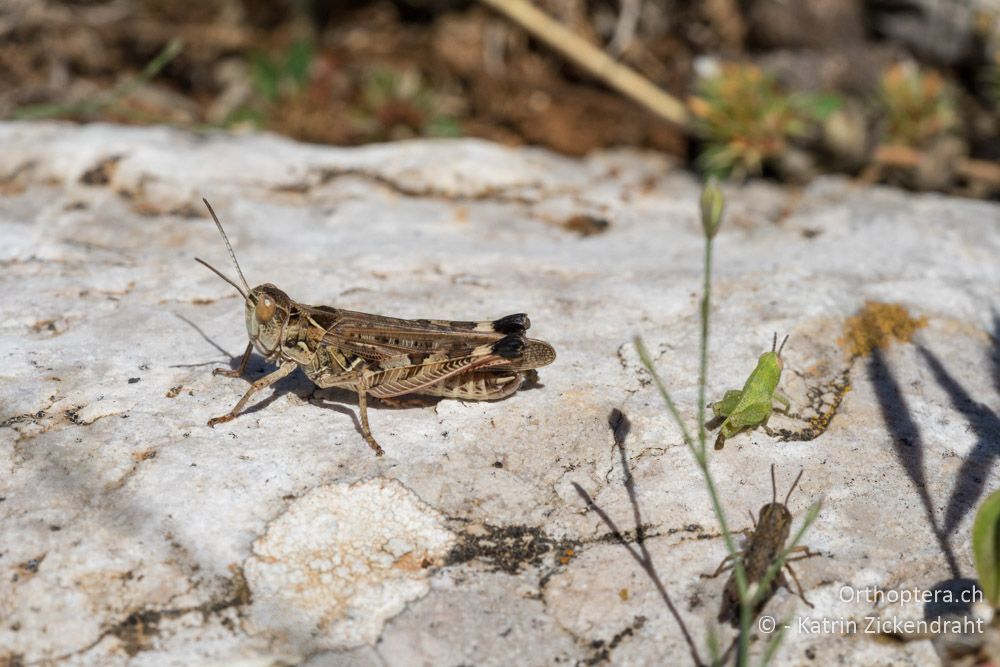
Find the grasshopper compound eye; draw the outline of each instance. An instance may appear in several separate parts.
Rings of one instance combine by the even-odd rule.
[[[260,297],[255,308],[255,318],[262,324],[270,320],[273,316],[276,309],[276,305],[274,301],[271,297],[265,295]]]

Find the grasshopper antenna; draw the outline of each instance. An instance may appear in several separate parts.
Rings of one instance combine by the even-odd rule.
[[[776,490],[775,471],[775,467],[772,463],[770,473],[771,471],[772,487],[772,504],[776,503]]]
[[[232,280],[203,260],[199,258],[194,259],[206,267],[235,288],[241,295],[245,301],[249,300],[246,293]]]
[[[792,493],[796,487],[805,469],[801,469],[798,475],[790,488],[785,500],[784,503],[787,506],[790,497]],[[773,475],[773,468],[772,473]]]
[[[777,356],[780,357],[782,351],[790,335],[786,334],[780,346],[778,347],[777,352]],[[776,332],[775,334],[775,342],[776,340]]]
[[[231,258],[241,280],[248,293],[251,291],[239,265],[229,240],[216,214],[207,199],[203,198],[204,203],[208,209],[226,245]],[[199,261],[232,284],[236,286],[231,280],[227,279],[219,272],[204,262]],[[246,296],[244,293],[244,299],[246,300]]]

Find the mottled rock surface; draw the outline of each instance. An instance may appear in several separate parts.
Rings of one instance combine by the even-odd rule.
[[[696,181],[652,157],[609,153],[577,161],[475,141],[417,142],[343,149],[302,145],[271,137],[197,136],[171,130],[49,124],[0,124],[0,556],[0,660],[89,665],[206,664],[413,665],[678,664],[691,660],[679,617],[703,658],[724,579],[702,579],[725,555],[701,477],[635,355],[631,337],[641,332],[684,416],[695,419],[701,247]],[[843,590],[871,586],[928,590],[946,580],[973,576],[968,534],[976,503],[997,485],[1000,425],[1000,206],[858,186],[834,178],[793,193],[763,183],[729,191],[728,215],[717,241],[710,398],[741,384],[775,331],[789,334],[782,387],[799,417],[772,418],[775,438],[759,430],[737,436],[710,458],[729,517],[738,529],[771,497],[769,466],[776,463],[780,490],[806,470],[789,508],[799,517],[821,496],[824,508],[805,541],[823,555],[796,564],[811,608],[782,589],[765,612],[792,621],[778,664],[926,664],[935,654],[926,640],[894,646],[864,634],[864,616],[921,618],[924,604],[874,605]],[[376,459],[359,434],[353,395],[314,388],[299,372],[285,379],[244,416],[211,430],[204,423],[231,408],[246,388],[245,380],[211,376],[212,367],[234,365],[246,342],[242,304],[234,290],[193,261],[196,255],[232,274],[224,247],[199,201],[204,195],[221,215],[250,283],[274,282],[298,300],[404,317],[485,319],[527,311],[534,335],[553,343],[560,355],[534,386],[493,404],[453,401],[371,407],[372,426],[387,455]],[[844,328],[867,300],[895,304],[919,325],[910,339],[852,359]],[[800,632],[798,618],[859,621],[858,634]],[[616,407],[632,422],[623,447],[616,447],[607,420]],[[261,377],[266,365],[255,355],[247,377]]]

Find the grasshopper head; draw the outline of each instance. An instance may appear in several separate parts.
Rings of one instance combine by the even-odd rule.
[[[249,336],[263,354],[268,357],[277,350],[281,344],[291,311],[291,299],[281,290],[271,284],[264,284],[250,289],[236,258],[231,245],[222,225],[208,201],[203,199],[219,231],[242,283],[242,287],[234,281],[203,260],[196,258],[197,261],[205,266],[236,289],[245,300],[246,308],[246,323]]]
[[[771,469],[772,489],[772,502],[763,506],[760,511],[757,524],[759,529],[763,526],[770,533],[775,533],[780,539],[781,546],[788,539],[792,522],[792,515],[787,508],[787,504],[802,475],[803,471],[798,474],[789,490],[783,503],[778,503],[776,495],[775,467],[772,463]]]
[[[281,344],[283,336],[291,311],[291,300],[282,290],[271,284],[264,284],[251,289],[246,300],[246,325],[250,339],[254,341],[262,352],[268,354],[276,350]]]
[[[761,355],[758,361],[758,366],[763,364],[776,365],[779,371],[783,370],[783,362],[781,355],[783,348],[788,339],[788,335],[785,336],[780,346],[777,346],[777,334],[775,331],[772,346],[772,350]]]
[[[767,531],[776,531],[781,537],[782,544],[789,537],[792,520],[792,516],[790,512],[784,504],[775,502],[764,505],[760,510],[757,523],[758,527],[767,526]]]

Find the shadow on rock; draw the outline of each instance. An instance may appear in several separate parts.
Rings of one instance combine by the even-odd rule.
[[[875,347],[868,361],[868,376],[874,387],[884,421],[890,433],[895,454],[910,480],[916,488],[929,523],[954,577],[960,576],[960,571],[946,532],[939,526],[928,491],[924,471],[924,445],[919,428],[915,422],[899,386],[887,365],[881,349]]]
[[[651,555],[645,544],[645,536],[635,483],[629,467],[625,443],[630,427],[629,419],[618,409],[614,409],[609,416],[609,423],[621,460],[625,486],[632,506],[636,537],[634,547],[628,540],[608,514],[596,504],[589,494],[580,485],[573,483],[574,488],[590,509],[598,515],[608,528],[618,543],[622,545],[648,576],[679,626],[696,665],[703,665],[695,644],[683,620],[672,601],[657,571]]]
[[[177,318],[184,322],[198,333],[200,337],[208,343],[223,355],[229,359],[229,365],[231,369],[235,369],[240,362],[241,356],[234,356],[227,350],[218,344],[209,336],[195,323],[186,317],[177,313],[173,313]],[[212,361],[189,364],[178,364],[170,366],[176,368],[184,368],[211,365],[220,362]]]
[[[972,450],[965,458],[956,479],[946,512],[944,529],[947,534],[952,533],[964,517],[973,510],[983,493],[985,480],[1000,454],[1000,415],[974,399],[956,380],[933,353],[919,345],[918,350],[930,368],[936,381],[949,395],[953,408],[966,419],[977,440]],[[994,343],[994,359],[1000,353]]]

